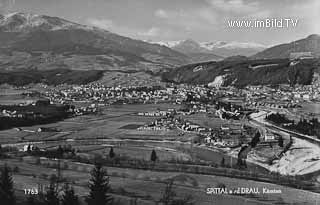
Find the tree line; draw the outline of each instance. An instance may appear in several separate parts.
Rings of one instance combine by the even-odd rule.
[[[74,188],[67,183],[66,182],[62,188],[59,185],[59,181],[56,176],[52,176],[46,190],[35,195],[30,194],[23,203],[18,202],[15,193],[11,169],[5,164],[1,170],[0,181],[0,204],[9,205],[25,204],[30,205],[79,205],[80,203],[78,195],[75,194]],[[86,203],[89,205],[109,205],[113,204],[113,198],[111,194],[110,195],[111,188],[109,184],[109,178],[106,170],[102,168],[102,164],[96,162],[95,166],[91,172],[91,177],[88,185],[90,192],[85,198]]]
[[[44,190],[39,190],[39,193],[35,195],[31,194],[22,202],[18,202],[15,192],[12,175],[13,171],[5,164],[0,173],[0,204],[9,205],[27,204],[28,205],[80,205],[79,196],[75,192],[73,187],[69,183],[65,183],[63,186],[59,186],[61,181],[60,176],[52,175],[49,180],[49,183]],[[109,177],[106,169],[102,168],[102,163],[96,160],[94,167],[90,173],[91,177],[88,184],[89,194],[85,198],[85,202],[89,205],[107,205],[116,204],[111,194],[111,188],[109,182]],[[40,149],[36,147],[32,149],[29,144],[27,151],[29,154],[38,155],[44,155],[50,157],[62,158],[65,153],[74,153],[74,149],[69,146],[61,146],[48,152],[44,151],[40,151]],[[152,150],[150,157],[151,161],[155,162],[158,158],[155,150]],[[112,146],[107,157],[111,158],[115,158],[116,156]],[[182,203],[173,203],[180,200],[172,198],[170,205],[178,205]]]
[[[21,204],[32,205],[80,205],[81,203],[78,196],[75,192],[74,188],[70,184],[66,183],[61,187],[59,184],[59,179],[54,175],[49,179],[49,184],[44,191],[39,190],[39,194],[35,195],[30,194],[24,201],[18,201],[15,192],[11,169],[5,164],[0,173],[0,204],[9,205],[17,205]],[[88,184],[89,193],[84,200],[87,205],[112,205],[117,204],[111,193],[112,191],[109,181],[109,177],[107,171],[102,167],[101,163],[96,162],[94,167],[90,173],[91,177]],[[171,205],[193,205],[194,201],[192,195],[186,195],[183,197],[178,197],[173,188],[174,180],[170,179],[166,183],[165,189],[163,191],[161,197],[158,201],[155,201],[156,204]],[[135,199],[133,204],[137,204],[137,199]]]
[[[291,130],[296,131],[300,133],[312,136],[317,136],[320,140],[320,123],[317,118],[313,118],[309,120],[305,119],[301,119],[297,122],[293,121],[295,120],[290,120],[283,114],[276,113],[272,113],[272,114],[266,116],[266,119],[270,121],[278,124],[282,124],[282,126]]]

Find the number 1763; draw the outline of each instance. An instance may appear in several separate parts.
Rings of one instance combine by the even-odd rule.
[[[30,188],[32,189],[24,189],[24,193],[27,195],[37,195],[38,193],[38,189],[34,188]]]

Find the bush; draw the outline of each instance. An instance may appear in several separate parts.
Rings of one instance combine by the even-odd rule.
[[[226,185],[222,183],[218,183],[216,188],[222,188],[222,189],[226,188]]]
[[[15,166],[13,169],[14,174],[15,173],[19,173],[20,169],[19,171],[19,167]]]

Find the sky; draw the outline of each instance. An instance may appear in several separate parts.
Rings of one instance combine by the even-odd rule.
[[[320,35],[320,0],[0,0],[0,13],[19,12],[25,12],[59,17],[82,24],[99,27],[121,35],[143,40],[160,41],[170,41],[188,39],[192,39],[200,42],[209,41],[211,42],[222,41],[254,42],[266,45],[274,45],[280,43],[290,42],[307,36],[315,33]],[[232,28],[228,27],[228,21],[233,20],[248,20],[282,19],[287,18],[298,20],[296,27],[291,26],[287,28]]]

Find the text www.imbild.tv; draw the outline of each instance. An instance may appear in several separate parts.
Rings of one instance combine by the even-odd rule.
[[[228,20],[227,23],[229,28],[291,28],[289,27],[293,28],[297,27],[298,23],[298,19],[286,18],[282,18],[278,19],[274,18],[265,18],[267,19],[255,20]]]

